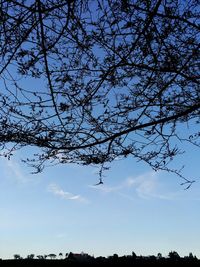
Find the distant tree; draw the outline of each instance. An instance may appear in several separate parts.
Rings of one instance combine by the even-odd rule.
[[[132,252],[132,258],[135,260],[137,257],[136,253],[133,251]]]
[[[67,258],[69,253],[66,253],[65,256],[65,258]]]
[[[55,259],[56,258],[56,254],[52,254],[54,253],[48,255],[51,259]]]
[[[161,259],[162,258],[162,254],[160,253],[157,254],[157,259]]]
[[[190,252],[188,257],[185,258],[189,258],[188,259],[193,261],[194,259],[196,262],[197,258],[194,254],[193,256],[193,253]]]
[[[35,254],[34,256],[34,254],[29,254],[27,257],[27,259],[34,259]]]
[[[179,260],[180,258],[179,254],[175,251],[171,251],[170,253],[169,251],[168,257],[172,260]]]
[[[59,254],[60,259],[62,259],[63,255],[64,254],[60,253]]]
[[[147,257],[150,262],[153,262],[157,260],[155,259],[157,259],[155,255],[151,255]]]
[[[200,78],[199,60],[200,50],[199,36],[200,32],[200,2],[196,0],[174,1],[168,0],[148,1],[144,0],[132,1],[106,0],[48,1],[10,0],[1,2],[0,82],[1,86],[0,101],[0,147],[3,155],[9,158],[15,150],[28,146],[36,146],[40,151],[24,161],[40,172],[48,161],[52,163],[76,163],[86,165],[99,165],[104,169],[106,164],[118,158],[125,158],[130,155],[148,164],[155,170],[173,171],[182,177],[187,188],[194,182],[184,178],[178,169],[172,170],[168,165],[180,151],[179,145],[184,141],[199,147],[200,133],[194,125],[200,123],[200,98],[199,94]],[[193,125],[188,132],[180,130],[180,125]]]
[[[41,259],[45,259],[45,256],[41,255],[37,255],[37,258],[41,260]]]
[[[21,259],[21,258],[20,254],[14,254],[14,259],[16,260]]]
[[[74,260],[74,254],[71,252],[69,252],[68,255],[68,259],[72,260],[73,258]]]
[[[114,253],[112,257],[113,260],[118,260],[119,257],[118,254]]]

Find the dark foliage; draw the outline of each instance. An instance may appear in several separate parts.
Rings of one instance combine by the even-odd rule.
[[[80,266],[137,266],[167,266],[165,267],[172,266],[199,266],[200,262],[198,258],[190,253],[189,256],[181,258],[176,251],[170,252],[168,257],[157,256],[157,257],[153,255],[144,257],[145,256],[136,256],[135,253],[131,255],[121,256],[121,257],[115,254],[106,258],[104,257],[99,257],[95,258],[87,254],[76,254],[70,253],[70,256],[65,259],[54,260],[54,259],[48,260],[50,259],[24,259],[6,260],[0,261],[0,266],[3,267],[13,266],[14,267],[32,267],[36,266],[41,267],[49,267]]]

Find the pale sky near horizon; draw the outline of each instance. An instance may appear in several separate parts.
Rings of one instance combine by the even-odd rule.
[[[24,257],[31,253],[38,255],[53,253],[58,255],[61,251],[64,254],[71,251],[77,253],[84,252],[96,256],[100,255],[107,256],[116,253],[120,255],[129,254],[133,251],[138,255],[156,255],[159,251],[166,257],[171,249],[176,251],[181,255],[187,255],[191,252],[200,258],[200,248],[199,244],[200,232],[199,224],[200,218],[199,206],[200,202],[199,165],[199,150],[189,146],[187,153],[177,158],[173,165],[181,166],[183,162],[187,164],[184,173],[192,178],[196,178],[196,182],[189,190],[185,190],[180,186],[181,180],[177,176],[163,172],[154,172],[142,162],[138,163],[132,158],[116,161],[111,165],[111,169],[105,173],[104,184],[99,186],[94,186],[98,181],[97,169],[90,167],[83,167],[75,165],[60,165],[48,168],[38,175],[29,174],[32,171],[19,162],[23,152],[18,152],[16,156],[9,161],[0,157],[1,176],[0,181],[0,258],[13,258],[13,254],[19,254]]]

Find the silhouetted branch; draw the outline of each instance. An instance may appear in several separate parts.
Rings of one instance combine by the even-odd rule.
[[[0,27],[0,55],[1,61],[0,80],[2,88],[0,95],[0,147],[3,156],[11,156],[15,150],[28,145],[40,147],[40,152],[24,161],[41,171],[46,164],[68,163],[72,162],[85,165],[93,164],[101,166],[100,176],[107,163],[119,158],[132,156],[149,164],[153,169],[170,171],[169,162],[180,153],[179,144],[185,141],[199,147],[199,135],[197,130],[187,135],[179,133],[179,126],[186,124],[198,125],[200,112],[199,91],[200,76],[199,69],[199,2],[194,0],[182,2],[176,1],[115,1],[92,1],[88,0],[64,1],[48,1],[38,0],[33,3],[27,0],[19,1],[2,1],[0,9],[2,20]],[[182,177],[187,186],[194,182]]]

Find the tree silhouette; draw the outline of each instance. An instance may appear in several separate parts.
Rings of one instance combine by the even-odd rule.
[[[55,259],[56,258],[56,254],[51,253],[52,254],[47,255],[51,258],[49,259]]]
[[[137,257],[136,253],[133,251],[132,252],[132,259],[134,259],[134,261]]]
[[[65,256],[65,258],[68,258],[68,254],[70,253],[66,253]]]
[[[63,256],[63,255],[60,251],[59,256],[61,260]]]
[[[180,258],[179,254],[175,251],[170,251],[172,252],[169,252],[168,256],[171,260],[175,261],[180,259]]]
[[[74,260],[74,254],[71,252],[69,252],[67,258],[70,260]]]
[[[199,70],[199,12],[200,14],[199,1],[194,0],[178,1],[165,0],[151,1],[142,0],[134,1],[103,0],[45,1],[11,0],[1,2],[1,18],[0,31],[1,35],[0,52],[1,63],[0,76],[1,87],[0,102],[0,140],[2,155],[10,157],[15,150],[27,146],[35,146],[40,148],[39,152],[24,161],[33,166],[40,173],[48,160],[52,163],[77,163],[87,165],[93,164],[105,167],[105,163],[130,155],[149,164],[155,170],[170,170],[180,174],[178,170],[171,170],[168,164],[179,152],[179,142],[186,141],[199,147],[200,132],[191,129],[192,133],[180,133],[180,124],[200,123]],[[193,183],[185,178],[185,183],[189,186]]]
[[[37,258],[40,260],[46,259],[46,255],[37,255]]]
[[[162,254],[160,253],[157,254],[157,259],[161,259],[162,258]]]
[[[21,266],[25,266],[29,265],[34,266],[53,266],[69,266],[127,266],[169,266],[173,265],[178,266],[199,266],[200,260],[190,252],[188,256],[181,257],[176,251],[171,251],[167,256],[163,256],[159,252],[156,257],[155,255],[143,256],[142,255],[138,256],[132,251],[132,255],[127,255],[119,256],[118,254],[114,254],[111,256],[101,256],[95,257],[83,252],[79,254],[74,253],[70,252],[64,261],[60,260],[56,261],[51,261],[54,257],[51,259],[46,259],[45,255],[38,255],[39,261],[36,257],[31,260],[27,260],[28,257],[23,259],[19,254],[14,254],[18,256],[15,260],[6,260],[0,259],[2,267],[7,266]],[[55,256],[55,254],[49,254]]]
[[[27,254],[27,259],[34,259],[35,255],[33,254],[29,254],[28,256]]]
[[[192,255],[194,254],[190,252],[188,257],[189,259],[193,259],[197,256]]]
[[[22,259],[20,255],[18,254],[14,254],[14,259],[17,260]]]

